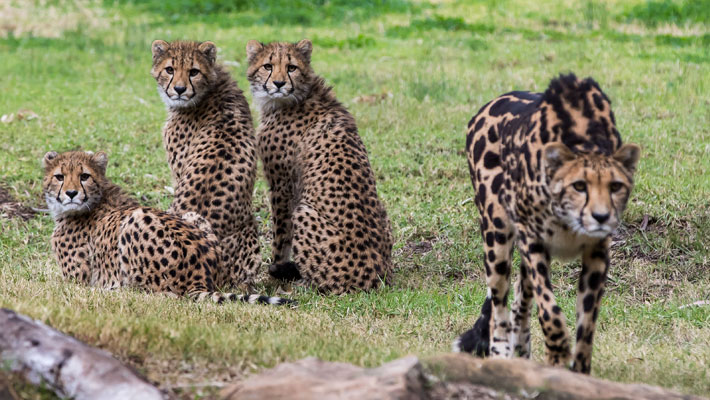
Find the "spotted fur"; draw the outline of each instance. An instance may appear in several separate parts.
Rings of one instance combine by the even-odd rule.
[[[65,277],[89,285],[106,289],[133,287],[152,292],[159,292],[191,297],[197,300],[210,299],[218,304],[227,301],[243,301],[252,303],[281,304],[293,303],[291,300],[254,294],[250,295],[216,292],[215,287],[225,285],[226,275],[220,273],[216,236],[210,231],[200,229],[191,222],[207,224],[204,218],[195,213],[187,213],[184,218],[140,205],[105,177],[105,170],[108,160],[105,153],[68,152],[60,154],[48,151],[43,160],[45,175],[43,181],[44,196],[55,220],[55,227],[51,240],[52,249]]]
[[[530,356],[529,318],[534,299],[538,306],[538,317],[544,333],[547,363],[565,367],[571,359],[573,371],[590,373],[593,335],[609,266],[609,244],[611,235],[618,226],[633,187],[633,178],[640,152],[639,146],[622,143],[608,98],[591,78],[580,80],[571,74],[554,79],[545,93],[511,92],[488,103],[470,120],[466,146],[471,177],[476,194],[475,201],[481,217],[481,231],[484,240],[486,281],[489,288],[487,303],[492,303],[492,310],[483,313],[475,327],[488,326],[488,335],[469,331],[459,338],[457,348],[466,351],[484,348],[494,357],[511,357],[514,351],[525,358]],[[564,315],[556,303],[549,277],[550,257],[566,259],[582,255],[582,268],[578,288],[576,345],[572,356]],[[518,248],[521,258],[520,272],[514,287],[514,298],[509,317],[507,307],[514,243]]]
[[[312,46],[310,41],[302,40],[296,44],[284,43],[262,44],[254,40],[247,43],[248,65],[247,73],[253,95],[261,115],[257,138],[266,177],[269,183],[273,223],[273,263],[269,273],[278,278],[296,279],[302,277],[325,292],[340,293],[355,289],[370,289],[389,279],[392,272],[391,256],[392,240],[390,224],[384,208],[377,195],[375,179],[366,150],[358,134],[355,120],[337,100],[322,78],[315,75],[310,64]]]
[[[252,210],[252,199],[256,170],[256,146],[250,110],[242,92],[226,70],[215,61],[217,49],[212,42],[177,41],[172,43],[157,40],[152,44],[153,62],[152,73],[158,85],[158,91],[168,107],[168,118],[163,130],[163,140],[176,189],[170,211],[179,215],[195,211],[208,221],[219,240],[220,257],[230,277],[229,283],[233,286],[247,286],[254,278],[261,263],[257,229]]]

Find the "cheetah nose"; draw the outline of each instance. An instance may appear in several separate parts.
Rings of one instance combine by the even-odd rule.
[[[602,223],[603,223],[609,219],[610,215],[609,213],[602,214],[596,213],[592,213],[592,217],[601,224]]]
[[[182,86],[175,86],[174,89],[177,94],[180,95],[186,91],[186,87]]]
[[[78,191],[76,190],[68,190],[64,193],[71,199],[73,199],[78,193]]]
[[[284,81],[273,81],[274,85],[278,88],[280,89],[280,88],[284,86],[286,82]]]

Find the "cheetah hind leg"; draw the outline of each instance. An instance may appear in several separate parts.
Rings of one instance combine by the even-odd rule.
[[[492,299],[487,296],[482,307],[481,314],[471,329],[465,332],[458,338],[454,342],[452,347],[454,352],[468,352],[480,357],[486,357],[490,355],[489,344],[490,346],[490,328],[492,308]]]
[[[193,225],[208,235],[211,235],[210,240],[217,240],[211,225],[208,220],[198,213],[196,212],[187,212],[182,215],[182,219],[187,222]]]
[[[223,254],[223,264],[228,269],[229,283],[232,287],[236,287],[244,289],[249,287],[253,282],[257,274],[262,261],[256,225],[254,219],[244,225],[234,233],[221,239],[220,244]]]
[[[534,300],[532,282],[529,278],[528,273],[528,268],[523,262],[520,269],[520,273],[514,287],[514,301],[511,308],[510,319],[512,322],[512,329],[510,335],[509,342],[517,355],[524,358],[530,358],[531,353],[530,349],[530,314]]]

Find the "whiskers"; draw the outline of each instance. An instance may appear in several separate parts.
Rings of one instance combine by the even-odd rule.
[[[272,112],[280,108],[292,106],[303,101],[306,97],[310,89],[310,87],[294,90],[287,94],[280,92],[283,95],[279,97],[275,97],[274,94],[270,94],[260,84],[252,84],[251,87],[253,98],[256,105],[262,114]]]

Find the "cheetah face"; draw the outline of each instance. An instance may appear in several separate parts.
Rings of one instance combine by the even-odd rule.
[[[274,42],[266,45],[254,40],[249,41],[246,48],[249,63],[247,74],[253,96],[260,109],[274,109],[285,105],[294,104],[304,99],[310,91],[313,73],[310,66],[310,58],[312,50],[312,44],[309,40],[305,39],[295,44]]]
[[[633,177],[641,150],[637,145],[629,144],[623,145],[611,156],[592,154],[574,154],[562,143],[553,143],[547,145],[544,150],[543,162],[548,188],[552,198],[551,205],[552,210],[559,220],[577,234],[595,238],[603,238],[613,233],[617,228],[633,187]]]
[[[168,108],[183,108],[192,107],[198,104],[203,95],[209,90],[216,77],[214,66],[216,58],[216,46],[211,42],[188,42],[178,41],[170,43],[161,40],[157,40],[152,43],[153,64],[151,72],[157,83],[159,93]]]
[[[101,200],[102,192],[100,183],[105,179],[104,174],[107,158],[106,154],[102,152],[95,154],[76,151],[59,154],[55,152],[49,152],[45,154],[43,161],[45,172],[43,183],[44,196],[50,211],[54,218],[87,213]]]

